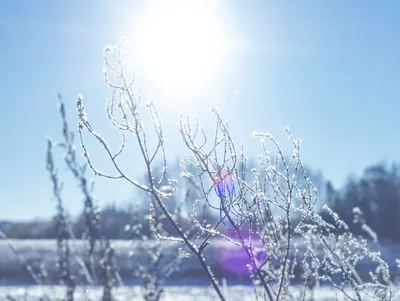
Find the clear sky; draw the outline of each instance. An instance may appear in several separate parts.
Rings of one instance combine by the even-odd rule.
[[[208,109],[215,103],[230,124],[234,138],[248,146],[249,153],[257,153],[258,141],[251,135],[253,131],[268,131],[281,140],[287,139],[283,129],[289,125],[294,134],[303,139],[302,158],[312,169],[318,169],[339,188],[350,173],[360,174],[366,166],[381,160],[400,162],[399,116],[400,102],[400,2],[396,1],[231,1],[204,1],[179,9],[182,4],[151,1],[5,1],[0,9],[0,83],[1,170],[0,175],[0,219],[22,219],[51,216],[55,210],[48,173],[45,169],[46,135],[60,139],[60,122],[56,104],[58,91],[64,96],[72,126],[76,126],[75,99],[79,92],[84,97],[89,117],[104,136],[114,142],[119,140],[119,132],[106,126],[105,103],[110,94],[103,80],[102,67],[103,62],[102,51],[107,44],[116,44],[121,36],[127,36],[133,70],[145,95],[151,94],[158,107],[166,129],[168,157],[172,160],[181,152],[182,146],[175,124],[180,111],[198,113],[206,130],[212,131],[212,116]],[[135,192],[125,183],[99,180],[96,193],[100,203],[129,200]],[[70,181],[63,192],[71,213],[77,213],[82,202],[74,182]],[[89,150],[94,157],[96,166],[110,168],[100,146],[94,143]],[[134,155],[122,163],[132,167],[133,175],[141,174]],[[60,176],[68,182],[68,173],[64,166],[60,165]]]

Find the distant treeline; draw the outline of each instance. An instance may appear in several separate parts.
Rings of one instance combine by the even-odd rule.
[[[148,221],[145,217],[149,214],[148,210],[145,210],[137,212],[130,208],[117,207],[115,204],[111,204],[104,207],[100,212],[100,220],[102,235],[109,239],[130,239],[130,235],[129,228],[133,223],[137,224],[141,224],[141,234],[144,235],[149,236],[150,232]],[[53,239],[57,238],[56,223],[55,219],[50,220],[38,220],[19,222],[14,222],[0,221],[0,229],[8,238],[15,239]],[[85,232],[85,223],[84,214],[82,213],[76,218],[70,220],[71,228],[74,234],[75,238],[82,238]],[[182,219],[181,223],[183,227],[186,219]],[[170,228],[167,222],[165,224],[166,229]]]
[[[351,231],[356,234],[364,235],[366,231],[365,227],[360,226],[365,222],[377,235],[378,239],[400,242],[400,165],[394,163],[390,165],[384,163],[380,163],[367,167],[360,178],[350,176],[341,190],[335,190],[328,181],[325,185],[325,201],[349,226]],[[355,217],[353,209],[358,207],[363,212],[362,217]]]
[[[20,222],[0,222],[0,229],[8,238],[23,239],[50,239],[57,238],[56,220],[32,220],[34,221]],[[132,215],[126,210],[122,209],[118,209],[114,206],[108,206],[101,211],[102,230],[106,232],[106,234],[116,239],[120,239],[124,238],[124,226],[130,222]],[[79,238],[83,236],[85,226],[84,217],[82,213],[79,217],[71,221],[72,229],[76,238]]]
[[[342,189],[335,189],[330,182],[323,179],[321,174],[312,174],[311,180],[318,183],[320,203],[319,208],[325,203],[342,218],[349,226],[351,231],[356,234],[368,236],[359,220],[356,224],[353,208],[357,207],[362,211],[364,222],[377,234],[379,239],[400,242],[400,166],[396,164],[389,165],[380,163],[366,168],[360,177],[349,177]],[[100,222],[103,235],[110,239],[130,239],[129,234],[126,230],[128,225],[132,225],[133,220],[142,224],[141,230],[143,235],[148,235],[150,230],[146,218],[148,211],[144,210],[135,213],[131,207],[121,207],[111,204],[102,209],[100,213]],[[57,237],[56,229],[54,220],[43,221],[17,222],[0,222],[0,228],[9,238],[24,239],[51,239]],[[72,229],[76,238],[81,238],[84,233],[85,226],[84,215],[82,214],[71,221]],[[324,218],[329,218],[322,208],[320,214]],[[184,229],[184,224],[188,220],[182,219],[181,224]],[[219,217],[208,216],[208,220]],[[141,204],[145,203],[142,196]],[[170,225],[166,224],[166,229]]]

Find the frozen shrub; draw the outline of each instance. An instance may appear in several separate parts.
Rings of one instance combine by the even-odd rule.
[[[67,291],[66,300],[73,301],[76,282],[76,278],[83,278],[85,284],[99,284],[103,286],[103,301],[109,301],[114,300],[112,293],[112,287],[119,278],[118,271],[115,265],[115,252],[109,241],[105,238],[101,236],[99,218],[99,211],[95,203],[93,196],[93,185],[88,179],[86,173],[86,165],[78,162],[76,155],[76,149],[74,143],[74,134],[69,129],[66,116],[65,106],[59,94],[59,109],[62,121],[62,129],[63,141],[58,143],[53,142],[50,138],[48,139],[47,166],[53,186],[53,194],[57,202],[57,214],[55,219],[57,231],[58,265],[59,275],[62,284],[66,285]],[[82,259],[72,255],[71,244],[71,240],[75,238],[71,227],[71,223],[68,219],[61,196],[62,185],[59,181],[53,157],[53,150],[54,146],[61,148],[64,152],[64,161],[72,174],[79,184],[80,191],[84,197],[85,231],[84,238],[87,243],[87,258]],[[80,275],[74,275],[71,267],[72,263],[77,261],[81,268]]]
[[[179,269],[181,259],[177,251],[176,254],[173,258],[165,254],[162,241],[155,239],[154,235],[147,236],[142,234],[142,225],[140,222],[139,211],[137,207],[135,209],[135,219],[133,220],[131,225],[126,225],[126,231],[132,241],[132,250],[129,255],[130,257],[133,274],[140,279],[143,298],[147,301],[159,301],[164,291],[164,283],[172,273]],[[157,230],[157,233],[165,233],[161,221],[162,215],[156,214],[155,210],[150,210],[151,217],[148,217],[151,222],[151,226],[153,233]]]
[[[124,133],[121,146],[113,153],[106,141],[92,126],[87,117],[82,96],[77,98],[77,108],[79,120],[79,133],[87,162],[96,175],[111,179],[123,179],[149,195],[154,208],[160,211],[173,228],[175,235],[165,235],[155,229],[154,233],[161,240],[175,242],[186,256],[195,256],[198,260],[220,300],[227,300],[207,263],[203,251],[211,242],[210,237],[221,237],[244,251],[247,257],[246,266],[254,287],[255,297],[267,300],[304,300],[315,287],[327,283],[336,289],[341,299],[362,300],[368,297],[379,300],[392,300],[397,292],[393,285],[387,263],[383,260],[379,251],[369,248],[367,241],[350,233],[347,224],[326,205],[324,209],[331,218],[331,223],[322,218],[314,208],[318,196],[300,158],[300,141],[287,130],[293,149],[292,155],[288,157],[284,155],[278,142],[268,133],[257,132],[253,135],[260,139],[261,149],[257,167],[249,171],[243,145],[238,151],[230,134],[228,123],[224,121],[216,107],[211,110],[215,117],[215,132],[210,139],[196,120],[193,124],[189,116],[181,116],[178,125],[178,131],[194,160],[182,159],[182,172],[185,181],[189,181],[200,193],[193,207],[191,218],[195,231],[183,228],[172,212],[167,207],[165,201],[174,197],[177,185],[177,179],[168,179],[169,187],[165,189],[167,162],[163,131],[160,116],[153,101],[146,102],[150,126],[145,127],[141,102],[142,98],[139,86],[134,78],[130,79],[126,72],[127,50],[124,42],[115,47],[107,47],[104,70],[106,83],[113,93],[106,106],[108,117],[113,125]],[[146,180],[140,182],[129,176],[118,162],[118,158],[124,150],[128,136],[132,136],[138,148],[146,170]],[[84,139],[84,130],[94,137],[101,145],[115,168],[115,174],[107,174],[94,167]],[[211,212],[218,213],[221,219],[211,224],[197,215],[197,208],[201,205],[206,206]],[[361,214],[356,210],[357,219],[372,236],[374,232],[363,222]],[[300,290],[296,290],[290,285],[299,279],[303,282]],[[154,169],[156,158],[162,162],[162,169]],[[229,173],[229,183],[225,182],[221,175]],[[148,138],[152,135],[155,142]]]

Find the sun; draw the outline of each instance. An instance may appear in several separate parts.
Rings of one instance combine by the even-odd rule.
[[[178,92],[200,88],[206,82],[215,77],[224,58],[227,36],[223,34],[222,26],[216,13],[216,1],[157,1],[156,5],[152,0],[141,12],[140,18],[136,25],[135,33],[133,37],[136,45],[135,53],[140,59],[142,64],[151,75],[152,79],[164,88]]]

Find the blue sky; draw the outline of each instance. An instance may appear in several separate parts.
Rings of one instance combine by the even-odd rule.
[[[61,135],[56,95],[59,91],[64,97],[72,126],[76,126],[75,99],[79,92],[85,99],[89,117],[102,133],[114,143],[119,139],[118,132],[107,125],[104,107],[110,92],[104,83],[102,71],[102,49],[108,44],[116,44],[122,35],[128,38],[133,67],[144,94],[150,94],[158,105],[167,135],[167,151],[171,160],[182,151],[182,145],[175,125],[180,111],[198,113],[206,130],[212,131],[210,106],[215,103],[229,123],[235,140],[246,145],[250,154],[257,154],[259,142],[251,135],[253,131],[268,131],[281,140],[287,139],[283,129],[289,125],[294,134],[303,139],[302,158],[311,168],[318,169],[339,188],[351,172],[359,175],[366,166],[383,160],[400,162],[399,146],[400,72],[400,20],[398,16],[400,3],[396,1],[303,1],[299,2],[245,1],[214,1],[211,5],[214,25],[225,35],[223,56],[218,58],[216,65],[209,67],[209,74],[190,90],[176,83],[173,89],[164,83],[154,67],[150,68],[143,55],[149,51],[137,40],[149,14],[158,4],[154,1],[120,1],[116,4],[104,1],[70,1],[66,2],[42,1],[9,1],[1,6],[0,17],[1,53],[0,124],[1,128],[0,219],[25,219],[51,216],[54,211],[50,180],[45,168],[46,134],[58,139]],[[98,180],[96,194],[101,205],[111,201],[121,202],[132,198],[134,191],[127,183]],[[81,198],[60,160],[60,175],[68,184],[63,192],[70,211],[76,214],[80,208]],[[90,150],[98,167],[111,168],[97,143]],[[141,171],[134,167],[137,160],[133,156],[122,163],[132,168],[132,175],[140,175]],[[189,80],[194,73],[185,75]]]

